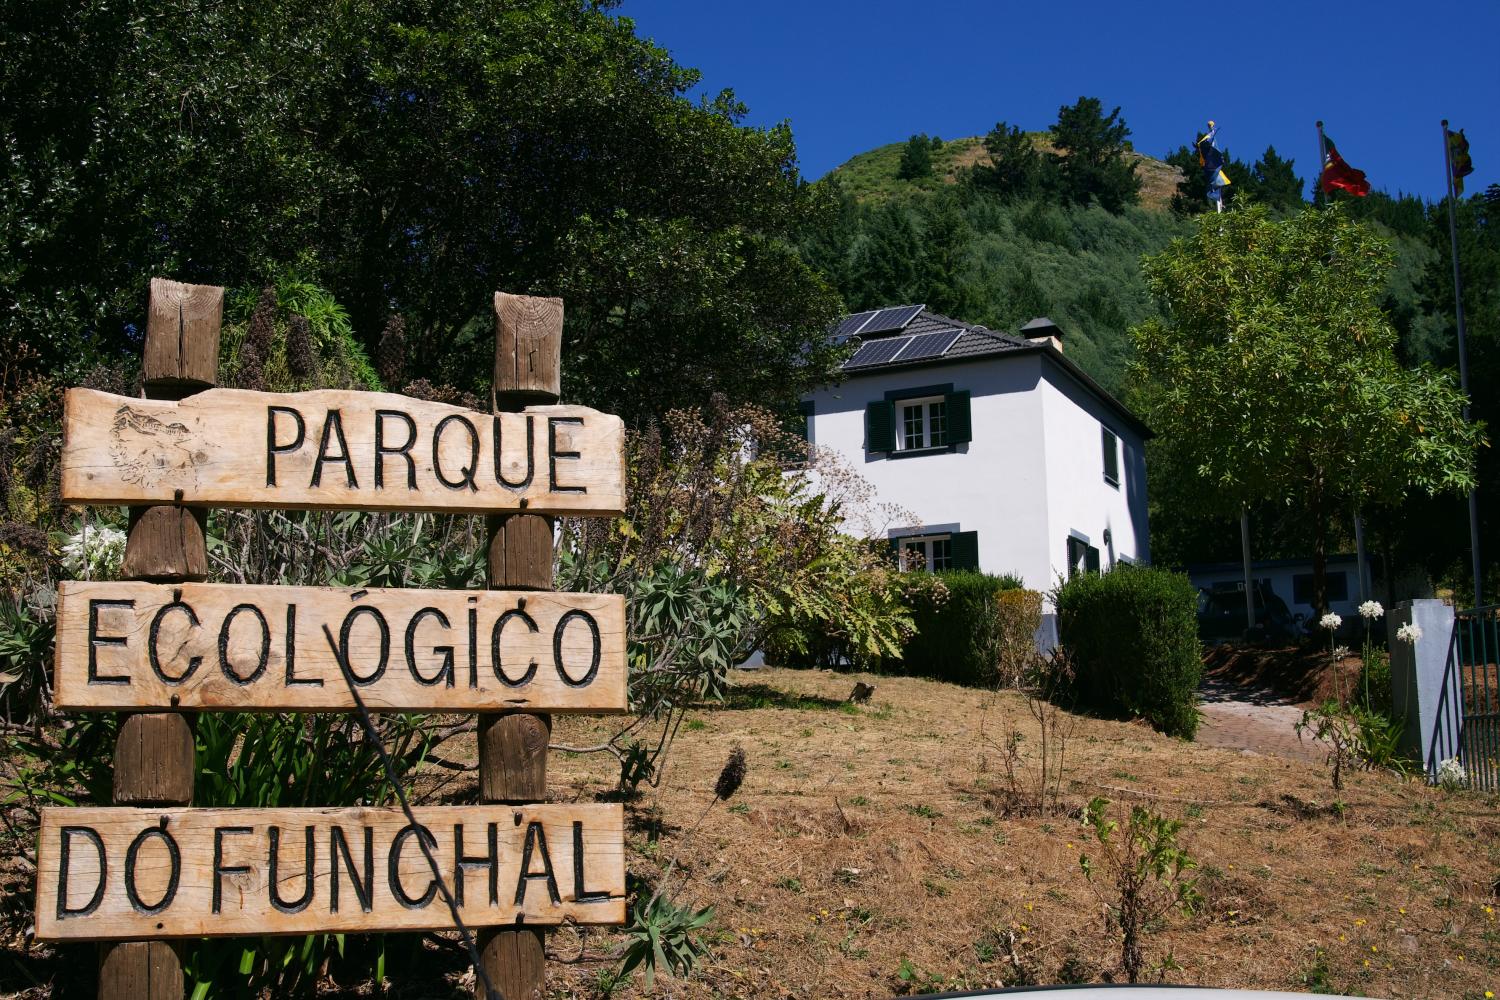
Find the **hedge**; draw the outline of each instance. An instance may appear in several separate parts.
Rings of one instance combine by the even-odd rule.
[[[1197,694],[1201,676],[1200,648],[1197,636],[1197,591],[1186,575],[1152,568],[1122,567],[1106,574],[1081,574],[1063,584],[1056,596],[1060,640],[1071,656],[1075,673],[1075,692],[1080,703],[1103,711],[1122,711],[1145,719],[1163,733],[1190,739],[1198,725]]]
[[[921,598],[912,602],[915,633],[903,649],[902,659],[889,664],[889,668],[903,673],[973,686],[989,686],[995,684],[1001,656],[1001,621],[998,597],[1001,592],[1021,588],[1022,582],[1012,575],[996,576],[976,571],[960,570],[938,573],[949,594],[944,602]]]

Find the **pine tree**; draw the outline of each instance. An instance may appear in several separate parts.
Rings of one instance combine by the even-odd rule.
[[[976,296],[965,274],[967,257],[966,249],[973,236],[953,194],[945,191],[943,195],[924,204],[922,224],[922,260],[923,288],[917,296],[935,311],[959,319],[968,318],[976,304]]]
[[[898,178],[905,180],[914,180],[931,176],[933,172],[931,158],[932,142],[926,134],[912,135],[903,151],[897,174]]]
[[[1294,172],[1294,160],[1280,158],[1273,145],[1268,145],[1264,155],[1254,163],[1251,172],[1251,188],[1259,202],[1275,212],[1286,212],[1298,210],[1305,204],[1303,196],[1304,182]]]
[[[997,123],[984,138],[984,146],[992,163],[988,166],[980,165],[975,167],[971,175],[973,183],[980,189],[1015,198],[1026,197],[1039,192],[1044,186],[1046,169],[1049,165],[1042,157],[1031,138],[1018,127],[1002,122]]]
[[[868,308],[909,302],[916,298],[921,280],[922,254],[920,241],[908,210],[899,204],[889,203],[871,214],[865,236],[856,249],[851,288],[848,300],[850,306]]]
[[[1057,123],[1051,128],[1051,138],[1058,151],[1049,157],[1057,167],[1065,199],[1075,204],[1087,204],[1092,198],[1110,212],[1119,213],[1125,205],[1137,202],[1141,183],[1133,163],[1127,160],[1129,130],[1117,106],[1107,117],[1102,111],[1102,104],[1097,98],[1081,97],[1074,105],[1060,107]]]

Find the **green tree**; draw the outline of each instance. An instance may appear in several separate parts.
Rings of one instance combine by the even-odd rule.
[[[1395,356],[1396,334],[1380,305],[1393,258],[1389,243],[1338,210],[1309,209],[1279,222],[1259,207],[1199,218],[1193,237],[1177,240],[1144,264],[1148,286],[1164,305],[1166,317],[1148,319],[1130,331],[1137,353],[1129,368],[1148,421],[1212,487],[1202,497],[1228,514],[1261,499],[1302,506],[1313,529],[1314,604],[1324,609],[1328,528],[1335,511],[1397,500],[1414,490],[1431,494],[1465,489],[1473,483],[1474,450],[1483,440],[1483,428],[1463,423],[1462,399],[1451,373],[1427,367],[1403,368]]]
[[[931,154],[934,147],[932,140],[925,134],[911,136],[903,150],[897,174],[898,178],[906,180],[913,180],[930,177],[933,172]]]
[[[62,6],[18,2],[0,7],[0,297],[3,392],[32,371],[83,366],[128,347],[148,277],[155,274],[232,286],[257,285],[291,271],[326,288],[348,308],[356,335],[371,348],[392,311],[404,315],[419,374],[475,389],[488,377],[485,306],[494,289],[562,295],[567,299],[566,391],[570,398],[640,417],[720,391],[768,403],[790,399],[829,373],[838,354],[822,334],[840,307],[835,295],[789,246],[820,204],[799,181],[789,127],[744,128],[744,108],[729,92],[702,102],[687,97],[700,78],[612,13],[610,0],[463,0],[437,5],[360,0],[332,5],[300,0],[225,5],[168,0],[145,9],[125,0],[86,0]]]
[[[1253,165],[1250,172],[1252,187],[1257,201],[1276,212],[1289,212],[1299,210],[1306,204],[1303,194],[1304,182],[1294,172],[1294,160],[1280,158],[1273,145],[1268,145],[1266,151]]]
[[[1164,161],[1182,170],[1182,177],[1171,202],[1173,211],[1180,215],[1196,215],[1210,210],[1211,204],[1207,196],[1208,188],[1196,147],[1183,145],[1167,155]],[[1221,150],[1224,160],[1224,170],[1230,181],[1224,192],[1226,207],[1245,192],[1255,190],[1252,171],[1244,162],[1234,158],[1227,148]],[[1252,194],[1252,201],[1259,196]]]
[[[916,297],[937,312],[961,319],[968,319],[976,303],[972,286],[967,276],[968,247],[973,237],[959,207],[955,193],[946,190],[942,195],[923,203],[921,212],[922,224],[921,246],[922,252],[922,268],[921,289]]]
[[[1085,205],[1092,199],[1111,212],[1118,213],[1127,205],[1137,202],[1141,183],[1136,174],[1135,164],[1128,159],[1130,130],[1121,115],[1119,106],[1106,116],[1099,98],[1081,97],[1074,105],[1060,107],[1057,121],[1051,128],[1051,139],[1057,151],[1049,156],[1058,171],[1062,192],[1067,201]]]
[[[921,241],[907,205],[892,202],[873,212],[855,252],[850,305],[859,308],[872,308],[915,301],[920,293],[924,268]]]
[[[990,165],[977,165],[970,174],[975,187],[1007,197],[1028,197],[1043,190],[1051,164],[1043,159],[1032,137],[1018,128],[1002,121],[997,123],[984,138],[983,143],[990,160]]]

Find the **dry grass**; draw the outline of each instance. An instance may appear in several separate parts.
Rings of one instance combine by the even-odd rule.
[[[1001,777],[982,734],[1034,727],[1017,695],[997,696],[928,681],[775,670],[740,676],[728,707],[702,710],[681,738],[661,789],[632,806],[631,868],[649,880],[681,849],[684,899],[717,906],[713,957],[695,980],[669,985],[675,996],[877,997],[913,988],[897,976],[903,961],[927,989],[1112,976],[1117,954],[1077,866],[1082,832],[1073,817],[1006,819],[990,806]],[[1133,724],[1082,718],[1069,751],[1067,794],[1075,805],[1098,793],[1122,802],[1156,800],[1160,811],[1186,819],[1185,842],[1202,864],[1206,908],[1197,917],[1177,921],[1148,941],[1152,956],[1171,951],[1184,968],[1173,981],[1266,989],[1306,989],[1321,983],[1342,992],[1391,997],[1477,997],[1500,984],[1500,935],[1493,884],[1500,871],[1500,814],[1493,799],[1445,794],[1383,774],[1356,774],[1344,793],[1350,811],[1341,819],[1326,808],[1332,797],[1325,771],[1310,764],[1186,745]],[[750,775],[729,809],[720,805],[685,846],[678,824],[689,824],[708,802],[716,773],[736,743],[750,755]],[[557,797],[591,796],[608,790],[614,775],[601,761],[554,759],[551,772]],[[580,963],[553,967],[555,990],[584,996],[594,989],[612,942],[595,932]],[[856,711],[839,705],[857,678],[878,684],[872,705]],[[595,720],[558,720],[562,738],[582,738]],[[572,931],[553,937],[560,955],[578,952]],[[653,840],[652,816],[665,827]]]
[[[1008,816],[998,754],[985,744],[1018,726],[1034,747],[1036,726],[1015,694],[996,695],[923,680],[771,670],[737,675],[728,703],[695,711],[681,734],[661,786],[629,806],[629,868],[650,885],[680,851],[675,889],[680,901],[715,905],[711,956],[692,980],[660,980],[658,992],[671,997],[866,997],[1031,981],[1108,980],[1119,953],[1077,865],[1084,833],[1072,811],[1096,793],[1123,803],[1154,800],[1160,811],[1186,820],[1183,841],[1201,863],[1205,909],[1148,937],[1148,961],[1171,952],[1183,967],[1171,981],[1266,989],[1328,989],[1377,997],[1478,998],[1500,989],[1500,902],[1494,898],[1500,867],[1500,802],[1472,794],[1446,794],[1384,774],[1353,774],[1345,791],[1348,813],[1335,815],[1326,772],[1318,765],[1183,744],[1131,723],[1079,718],[1069,750],[1062,816]],[[92,982],[91,949],[29,949],[18,939],[1,952],[4,987],[31,997],[85,996]],[[618,950],[618,934],[560,929],[549,936],[549,993],[555,997],[599,997]],[[426,959],[392,970],[388,998],[471,996],[463,955],[429,946]],[[548,771],[553,800],[591,800],[612,790],[617,772],[611,760],[553,753]],[[718,805],[686,844],[685,832],[709,803],[717,773],[735,744],[749,754],[749,777],[730,803]],[[423,786],[438,801],[472,801],[473,775],[434,770]],[[557,717],[555,738],[576,745],[607,731],[604,719]],[[857,679],[877,684],[872,704],[858,708],[842,704]],[[365,984],[329,988],[328,996],[374,997]],[[456,760],[473,740],[457,739],[444,752]],[[635,996],[638,979],[614,995]]]

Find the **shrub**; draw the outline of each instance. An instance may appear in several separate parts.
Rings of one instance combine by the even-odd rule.
[[[997,596],[1000,683],[1009,686],[1020,687],[1037,658],[1036,634],[1041,624],[1043,609],[1043,595],[1036,591],[1017,588],[1001,591]]]
[[[1101,710],[1121,710],[1146,719],[1161,732],[1190,739],[1198,727],[1197,692],[1202,674],[1196,623],[1197,592],[1186,575],[1157,569],[1132,567],[1101,575],[1083,574],[1065,582],[1055,594],[1061,640],[1073,659],[1079,702]]]
[[[903,650],[899,668],[904,673],[973,686],[989,686],[995,684],[999,674],[1003,641],[999,596],[1002,592],[1021,589],[1021,581],[1013,576],[996,576],[974,571],[945,571],[938,575],[947,592],[946,601],[918,598],[912,601],[914,633]]]

